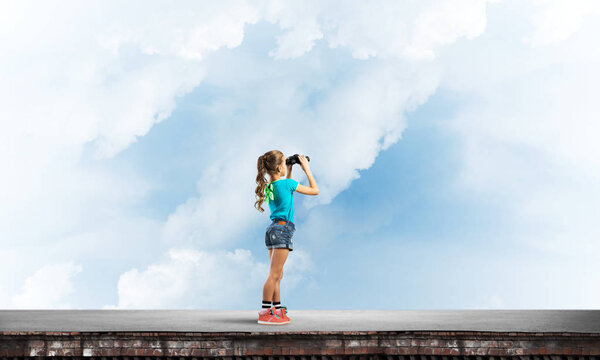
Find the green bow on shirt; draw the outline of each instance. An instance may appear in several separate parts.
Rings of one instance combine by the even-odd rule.
[[[269,199],[272,200],[274,200],[273,189],[273,184],[267,184],[267,185],[265,189],[265,203],[267,204],[269,203]]]

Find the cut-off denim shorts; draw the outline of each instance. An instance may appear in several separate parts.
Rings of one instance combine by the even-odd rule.
[[[275,219],[267,228],[265,235],[265,244],[267,249],[280,248],[287,248],[291,251],[293,251],[293,235],[295,231],[295,225],[291,222],[284,219]]]

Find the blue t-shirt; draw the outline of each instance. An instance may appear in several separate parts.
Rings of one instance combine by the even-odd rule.
[[[270,219],[273,220],[277,218],[281,218],[294,223],[294,210],[293,193],[296,189],[299,183],[296,180],[289,178],[277,180],[271,183],[273,186],[273,200],[270,200],[268,205],[271,211]]]

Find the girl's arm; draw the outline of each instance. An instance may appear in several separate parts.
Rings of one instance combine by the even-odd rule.
[[[291,177],[292,179],[292,171],[293,165],[286,165],[287,167],[287,174],[286,178],[290,179]]]
[[[309,181],[309,187],[299,184],[296,189],[296,193],[297,192],[308,195],[319,195],[319,190],[317,186],[316,182],[309,167],[308,162],[303,155],[299,155],[299,159],[303,170],[304,170]]]

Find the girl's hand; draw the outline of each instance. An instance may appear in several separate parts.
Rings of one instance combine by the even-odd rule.
[[[305,171],[308,169],[309,169],[309,164],[304,155],[298,155],[298,158],[302,169]]]

